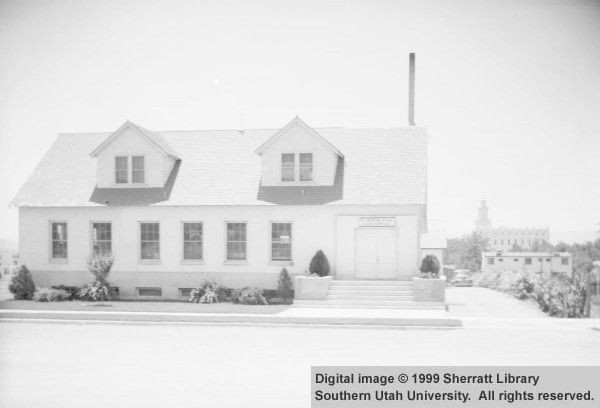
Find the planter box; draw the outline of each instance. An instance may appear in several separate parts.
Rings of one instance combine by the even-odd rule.
[[[416,302],[445,302],[446,278],[443,276],[438,279],[423,279],[417,277],[413,278],[413,300]]]
[[[296,276],[294,279],[294,298],[298,300],[325,300],[332,280],[331,276],[322,277],[300,276]]]

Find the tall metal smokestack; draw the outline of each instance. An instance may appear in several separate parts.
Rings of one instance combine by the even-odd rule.
[[[414,115],[415,88],[415,53],[410,53],[409,56],[409,99],[408,103],[409,105],[408,118],[410,126],[415,126]]]

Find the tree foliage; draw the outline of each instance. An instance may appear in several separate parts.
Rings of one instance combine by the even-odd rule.
[[[15,299],[20,300],[31,300],[34,296],[36,289],[31,273],[25,265],[22,265],[16,275],[12,277],[11,281],[9,285],[9,291],[13,294]]]
[[[278,295],[281,299],[288,300],[293,298],[293,286],[291,278],[286,268],[282,268],[278,280],[278,289],[277,291]]]
[[[114,262],[114,257],[110,254],[100,254],[90,257],[87,261],[87,266],[89,270],[94,276],[94,281],[81,289],[78,293],[79,297],[95,301],[100,301],[109,300],[115,296],[114,290],[113,290],[108,278],[110,271]]]
[[[445,254],[445,258],[448,262],[453,263],[460,269],[467,269],[471,271],[481,271],[482,252],[489,250],[488,239],[476,232],[471,233],[473,234],[463,236],[459,238],[448,239],[447,248]]]

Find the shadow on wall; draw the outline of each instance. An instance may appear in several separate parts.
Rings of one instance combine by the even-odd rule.
[[[312,205],[325,204],[343,199],[344,159],[338,157],[334,184],[330,186],[266,186],[260,185],[257,198],[259,200],[282,205]]]
[[[164,187],[152,188],[100,188],[96,187],[92,193],[89,201],[109,206],[124,206],[147,205],[158,203],[169,199],[181,164],[181,160],[177,160],[174,165],[170,175]]]

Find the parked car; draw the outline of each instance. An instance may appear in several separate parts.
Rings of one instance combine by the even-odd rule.
[[[463,269],[457,269],[456,271],[455,269],[455,274],[452,280],[452,284],[455,286],[473,286],[473,280],[471,279],[471,275],[469,270]]]

